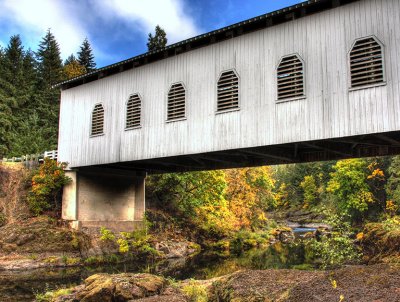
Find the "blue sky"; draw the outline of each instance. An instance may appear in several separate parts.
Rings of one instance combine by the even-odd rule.
[[[0,0],[0,46],[5,47],[11,35],[19,34],[26,48],[30,48],[35,51],[39,42],[49,27],[60,44],[63,59],[72,53],[76,54],[84,38],[87,37],[92,45],[98,67],[105,66],[145,52],[148,33],[158,24],[166,30],[169,44],[207,32],[256,16],[298,3],[303,0],[133,0]]]

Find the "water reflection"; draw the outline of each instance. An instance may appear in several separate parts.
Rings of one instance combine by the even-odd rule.
[[[34,299],[34,293],[56,288],[62,286],[67,286],[81,283],[84,279],[93,274],[103,272],[111,273],[134,272],[146,272],[161,275],[179,280],[191,278],[200,279],[207,279],[220,276],[244,269],[269,269],[312,268],[312,266],[303,264],[306,262],[306,254],[305,247],[302,241],[297,241],[293,243],[285,244],[278,242],[268,247],[255,249],[244,252],[238,255],[231,255],[227,257],[222,257],[215,254],[206,253],[200,254],[190,259],[174,259],[166,261],[152,262],[143,263],[143,261],[120,264],[114,264],[91,267],[81,267],[57,269],[41,269],[28,271],[8,272],[0,272],[0,301],[26,301]]]

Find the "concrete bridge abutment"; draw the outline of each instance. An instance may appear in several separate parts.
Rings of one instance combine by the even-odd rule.
[[[83,169],[66,171],[66,175],[72,179],[71,183],[64,187],[62,205],[62,218],[70,222],[71,226],[76,229],[96,229],[103,227],[118,232],[123,231],[127,232],[144,227],[145,195],[145,173],[101,168],[92,168],[90,169]]]

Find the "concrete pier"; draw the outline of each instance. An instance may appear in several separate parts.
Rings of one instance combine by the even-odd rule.
[[[64,187],[62,206],[62,218],[70,222],[71,226],[76,229],[105,227],[114,231],[130,231],[142,227],[143,223],[145,207],[145,174],[136,173],[136,172],[95,168],[90,169],[70,170],[65,173],[71,178],[72,182]]]

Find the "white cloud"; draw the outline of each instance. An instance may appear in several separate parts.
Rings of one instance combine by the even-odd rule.
[[[65,58],[70,54],[77,51],[86,35],[82,27],[77,20],[74,20],[71,13],[67,11],[63,5],[64,1],[58,0],[4,0],[0,2],[0,18],[7,20],[12,23],[16,30],[24,36],[24,42],[33,48],[37,47],[38,42],[45,34],[49,27],[60,45],[62,53],[62,57]]]
[[[159,25],[166,31],[169,44],[198,35],[200,31],[196,26],[192,18],[184,13],[183,4],[181,0],[118,0],[99,1],[91,0],[93,6],[95,6],[100,16],[107,19],[114,18],[122,18],[132,29],[136,29],[137,25],[141,26],[140,30],[146,33],[153,32],[156,25]]]

